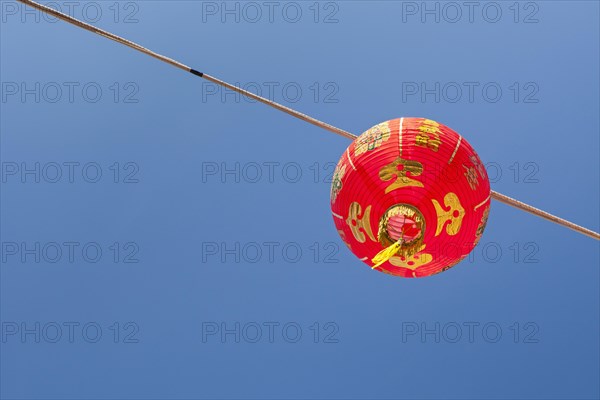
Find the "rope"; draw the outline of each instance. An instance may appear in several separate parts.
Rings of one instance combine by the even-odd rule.
[[[503,203],[527,212],[550,221],[573,230],[595,239],[600,240],[600,234],[576,224],[539,209],[517,200],[497,192],[491,190],[491,197],[496,200]]]
[[[358,136],[351,133],[265,98],[206,74],[193,69],[175,60],[152,51],[138,44],[79,20],[61,12],[44,5],[37,3],[31,0],[17,0],[24,4],[53,16],[66,22],[124,45],[200,77],[248,97],[293,116],[299,119],[334,133],[353,140]],[[496,200],[535,215],[593,238],[600,240],[600,234],[563,219],[514,199],[496,192],[492,191],[490,196]]]
[[[253,93],[235,86],[206,74],[204,74],[203,78],[234,91],[258,101],[307,122],[341,136],[354,140],[357,136],[351,133],[316,119],[307,115],[275,102],[257,95]]]

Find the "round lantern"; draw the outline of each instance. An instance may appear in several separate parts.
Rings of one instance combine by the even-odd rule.
[[[356,256],[374,269],[397,276],[408,277],[420,277],[429,276],[449,269],[469,254],[479,241],[486,225],[490,204],[490,185],[485,168],[478,156],[466,140],[449,128],[432,120],[421,118],[402,118],[384,122],[371,128],[354,140],[342,156],[335,170],[331,190],[331,204],[334,221],[341,238]]]

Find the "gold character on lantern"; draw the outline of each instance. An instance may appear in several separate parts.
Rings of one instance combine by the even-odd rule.
[[[401,267],[409,269],[413,271],[420,267],[429,263],[433,260],[433,256],[428,253],[421,252],[416,254],[409,257],[397,256],[390,258],[389,262],[393,265],[397,267]],[[426,246],[424,245],[420,250],[420,251],[424,250]]]
[[[358,202],[353,202],[349,208],[349,213],[346,222],[355,238],[358,242],[362,243],[366,242],[365,234],[373,241],[377,241],[373,234],[370,222],[370,218],[371,204],[365,210],[363,215],[362,208]]]
[[[395,161],[381,169],[379,175],[381,180],[386,181],[396,178],[394,182],[386,188],[385,192],[386,194],[394,190],[404,187],[424,187],[423,183],[411,178],[412,177],[420,176],[423,171],[423,165],[416,161],[405,160],[400,157],[395,160]],[[410,173],[410,178],[406,175]],[[401,166],[401,170],[397,168]]]
[[[486,171],[484,166],[478,158],[477,156],[471,154],[470,159],[480,176],[485,179],[487,175]]]
[[[440,134],[439,124],[434,121],[430,120],[424,120],[419,129],[419,133],[416,134],[415,144],[419,146],[426,147],[436,152],[438,151],[441,143]]]
[[[463,166],[465,169],[465,176],[472,190],[476,189],[479,183],[479,177],[487,181],[487,175],[484,167],[477,157],[472,155],[470,159],[473,165],[468,168],[464,163]]]
[[[332,203],[334,203],[339,193],[342,189],[343,183],[342,185],[342,180],[346,172],[346,166],[339,163],[334,172],[332,180],[331,193],[331,199]]]
[[[479,183],[476,167],[467,167],[467,166],[463,164],[463,166],[466,170],[464,174],[468,182],[468,183],[472,190],[475,190]]]
[[[356,157],[361,154],[375,149],[379,147],[386,141],[390,138],[391,132],[387,122],[384,122],[370,129],[358,138],[356,143],[354,152]]]
[[[444,196],[444,203],[445,207],[441,206],[437,200],[433,199],[432,201],[438,217],[437,226],[435,236],[437,236],[441,233],[444,226],[448,221],[449,223],[446,227],[446,233],[452,236],[458,233],[462,225],[462,221],[465,214],[465,210],[462,206],[458,197],[455,193],[450,192]]]
[[[415,144],[419,146],[426,147],[427,147],[436,152],[439,150],[439,147],[442,141],[438,138],[432,138],[426,135],[418,134],[417,135],[415,140]]]

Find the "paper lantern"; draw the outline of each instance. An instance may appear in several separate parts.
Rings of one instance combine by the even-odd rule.
[[[478,156],[462,137],[447,127],[431,120],[419,118],[406,118],[385,122],[372,128],[357,138],[351,133],[197,70],[126,39],[31,0],[19,0],[20,2],[78,27],[115,41],[225,88],[346,138],[355,139],[337,165],[331,192],[332,207],[335,223],[342,238],[354,253],[373,268],[394,275],[410,277],[421,277],[441,272],[457,264],[475,247],[485,229],[491,198],[598,240],[600,234],[505,195],[490,190],[487,174]]]
[[[444,271],[455,265],[470,253],[479,241],[486,225],[490,204],[490,185],[484,165],[466,140],[448,127],[431,120],[422,118],[402,118],[381,123],[368,130],[353,141],[343,154],[335,170],[331,190],[331,204],[334,221],[341,238],[358,258],[379,271],[402,277],[425,277]]]

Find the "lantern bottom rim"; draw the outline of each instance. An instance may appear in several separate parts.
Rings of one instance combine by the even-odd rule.
[[[388,247],[397,242],[402,241],[399,247],[398,254],[405,256],[409,256],[419,251],[422,246],[425,230],[425,220],[422,214],[418,208],[412,205],[403,203],[398,203],[388,208],[388,209],[381,218],[379,223],[378,240],[384,247]]]

